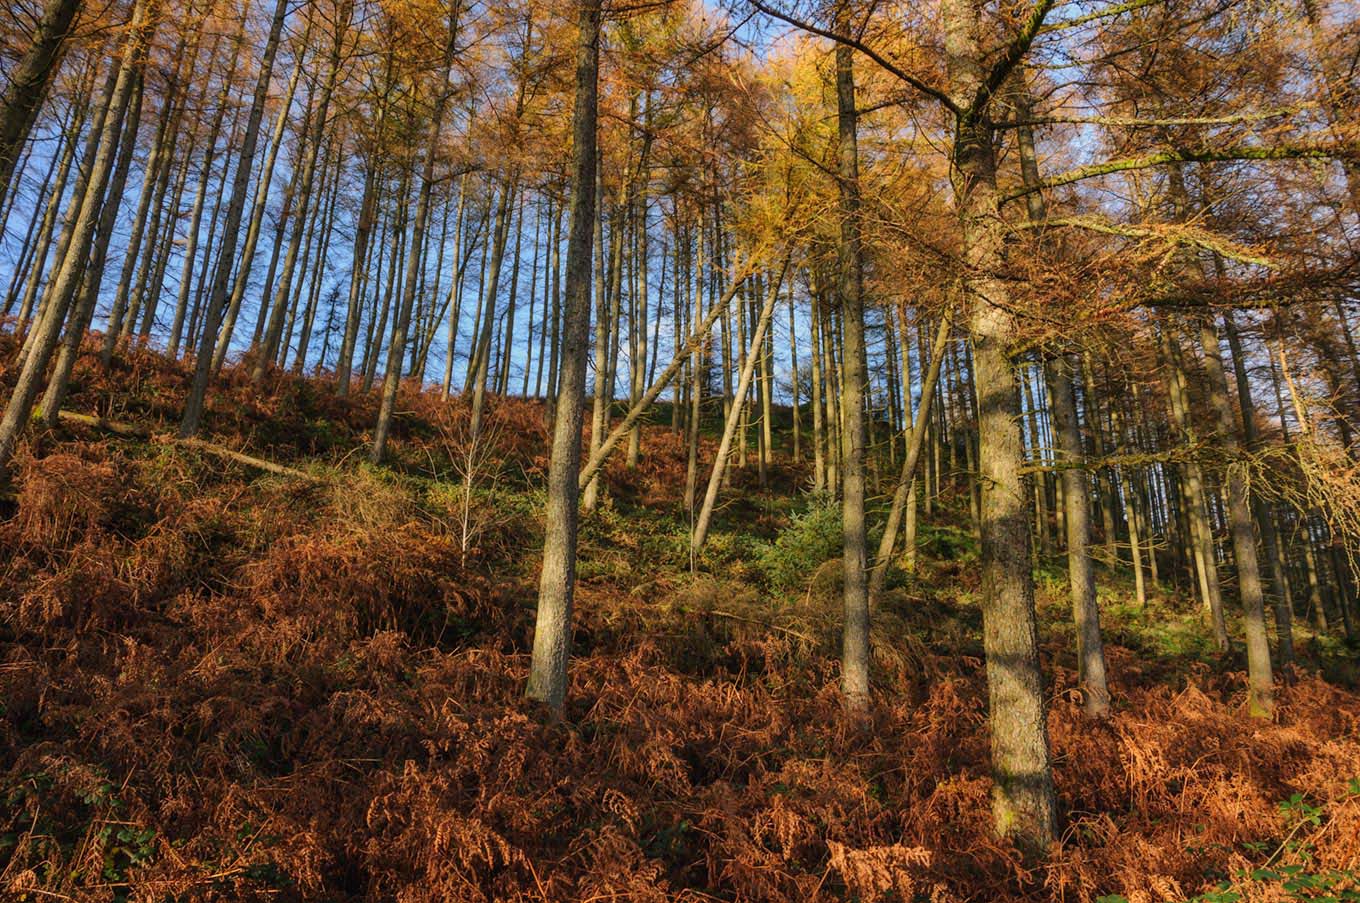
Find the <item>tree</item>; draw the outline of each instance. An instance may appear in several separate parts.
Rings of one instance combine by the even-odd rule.
[[[33,32],[29,48],[12,72],[8,73],[6,85],[0,95],[0,208],[4,207],[6,198],[21,151],[37,116],[78,12],[82,5],[81,0],[47,0]]]
[[[578,477],[580,463],[589,316],[597,153],[596,142],[601,13],[601,0],[579,0],[574,109],[572,117],[572,203],[565,276],[561,367],[557,385],[545,518],[545,543],[527,695],[560,714],[565,700],[576,564]]]

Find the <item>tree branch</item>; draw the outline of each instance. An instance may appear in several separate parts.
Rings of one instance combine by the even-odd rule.
[[[1303,145],[1299,146],[1238,146],[1221,149],[1185,150],[1169,150],[1141,156],[1114,160],[1082,167],[1044,179],[1032,186],[1016,188],[1001,197],[1003,203],[1024,197],[1035,191],[1067,185],[1087,179],[1121,172],[1146,169],[1168,164],[1190,162],[1221,162],[1257,160],[1322,159],[1352,160],[1360,156],[1360,149],[1343,145]]]
[[[936,100],[956,115],[963,115],[964,111],[948,97],[945,92],[926,83],[908,73],[859,40],[845,35],[840,35],[789,15],[770,6],[761,0],[747,0],[753,7],[766,15],[799,29],[842,44],[859,51],[881,67],[918,91]]]

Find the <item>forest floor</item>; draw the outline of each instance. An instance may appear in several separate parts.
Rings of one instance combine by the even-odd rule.
[[[1115,708],[1108,721],[1086,721],[1074,696],[1073,645],[1062,560],[1044,561],[1037,572],[1052,751],[1064,833],[1047,861],[1031,864],[991,836],[985,692],[974,540],[948,498],[923,522],[918,572],[894,578],[874,613],[874,715],[867,726],[843,718],[837,689],[839,512],[805,491],[806,470],[777,464],[762,489],[754,465],[734,471],[707,551],[692,573],[683,508],[684,448],[664,412],[645,430],[641,465],[610,464],[602,507],[584,519],[567,715],[555,725],[523,698],[536,588],[546,436],[539,402],[495,401],[485,444],[468,448],[466,404],[411,387],[403,396],[386,466],[368,466],[365,438],[377,414],[373,394],[339,401],[323,382],[275,374],[258,393],[236,369],[210,404],[206,440],[304,472],[276,474],[171,440],[188,374],[153,353],[131,353],[106,374],[84,362],[66,408],[151,429],[135,437],[70,423],[31,438],[0,511],[0,898],[25,900],[1102,901],[1360,900],[1360,712],[1355,649],[1302,633],[1303,660],[1270,723],[1245,715],[1242,655],[1214,652],[1192,601],[1161,588],[1142,610],[1133,604],[1126,574],[1103,567],[1099,584]]]

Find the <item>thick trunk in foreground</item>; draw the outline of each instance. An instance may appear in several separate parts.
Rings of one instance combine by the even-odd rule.
[[[995,830],[1033,857],[1042,856],[1057,836],[1057,815],[1048,744],[1031,565],[1029,500],[1022,477],[1023,449],[1011,345],[1018,332],[1009,302],[1009,289],[1002,277],[1006,236],[999,209],[994,136],[979,110],[972,109],[984,81],[977,9],[970,0],[947,0],[942,9],[951,96],[962,112],[956,116],[953,156],[956,169],[954,189],[961,222],[971,336],[974,344],[973,376],[978,408],[979,529],[981,540],[981,593],[988,688]]]
[[[578,39],[573,120],[573,207],[566,266],[565,305],[562,334],[562,367],[558,383],[548,480],[544,552],[527,695],[546,704],[555,713],[560,713],[565,699],[575,575],[578,510],[578,488],[589,319],[592,235],[595,212],[595,176],[597,143],[599,49],[601,12],[601,0],[581,0],[578,12]]]
[[[863,279],[854,77],[851,47],[840,43],[836,49],[839,155],[840,237],[838,256],[843,333],[844,372],[842,402],[844,414],[842,498],[843,589],[844,625],[842,656],[842,688],[847,708],[855,712],[867,708],[869,693],[869,602],[866,567],[867,548],[864,505],[865,486],[864,467],[865,432],[864,403],[867,375],[864,327]],[[760,346],[756,343],[751,352],[755,354]]]

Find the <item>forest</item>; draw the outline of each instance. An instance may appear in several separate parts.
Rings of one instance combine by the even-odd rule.
[[[1360,901],[1360,8],[1351,0],[54,0],[5,0],[0,55],[0,899],[19,901],[494,901],[1260,903]]]

